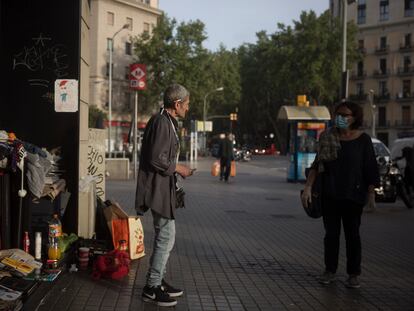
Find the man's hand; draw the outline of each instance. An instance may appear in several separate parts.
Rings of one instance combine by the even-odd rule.
[[[181,164],[177,164],[176,167],[176,172],[181,176],[184,178],[188,177],[192,175],[194,170],[193,170],[186,166]]]
[[[301,196],[302,205],[306,208],[308,207],[308,204],[312,202],[312,199],[311,186],[305,186],[305,187]]]

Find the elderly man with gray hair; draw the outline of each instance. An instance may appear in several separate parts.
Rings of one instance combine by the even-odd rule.
[[[178,159],[180,146],[178,134],[178,126],[177,117],[184,118],[189,108],[189,93],[183,85],[173,84],[164,91],[164,105],[160,112],[152,117],[147,124],[143,137],[137,183],[135,208],[138,214],[142,214],[151,209],[155,233],[153,251],[150,261],[150,265],[147,275],[146,284],[143,290],[142,297],[144,301],[154,303],[159,306],[168,307],[174,306],[178,303],[174,298],[183,295],[183,291],[168,284],[165,280],[167,262],[175,241],[175,211],[177,200],[176,190],[177,174],[184,178],[193,175],[193,170],[186,166],[178,163]]]

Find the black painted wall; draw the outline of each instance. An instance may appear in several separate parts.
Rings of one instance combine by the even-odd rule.
[[[0,0],[0,70],[2,77],[0,85],[0,129],[15,133],[19,139],[32,143],[40,147],[53,148],[62,147],[64,175],[68,185],[68,189],[72,195],[63,220],[65,232],[77,232],[78,194],[78,182],[79,118],[79,112],[73,113],[58,113],[54,111],[54,83],[56,79],[80,79],[80,0],[44,0],[40,1],[26,0]]]

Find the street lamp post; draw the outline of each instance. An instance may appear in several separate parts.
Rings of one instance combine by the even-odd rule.
[[[341,91],[341,98],[343,99],[347,99],[348,95],[348,74],[346,66],[347,50],[347,15],[348,5],[356,1],[354,0],[342,0],[343,7],[342,18],[342,26],[343,32],[342,37],[343,35],[342,52],[342,58]]]
[[[207,93],[204,98],[203,111],[203,137],[204,141],[203,142],[203,147],[205,151],[206,149],[206,104],[208,95],[209,95],[215,92],[219,92],[224,90],[224,88],[223,87],[219,87],[212,91]]]
[[[372,137],[376,138],[376,113],[375,108],[376,110],[376,106],[374,103],[374,90],[371,89],[369,92],[369,99],[371,108],[372,116]]]
[[[112,113],[112,64],[113,48],[114,44],[113,44],[115,36],[123,30],[128,28],[130,24],[124,24],[121,29],[118,30],[112,37],[109,43],[109,83],[108,90],[109,88],[108,95],[109,96],[108,101],[109,122],[108,127],[108,147],[109,157],[112,157],[111,142],[111,135]]]

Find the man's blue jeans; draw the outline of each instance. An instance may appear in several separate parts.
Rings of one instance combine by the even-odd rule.
[[[153,252],[150,259],[150,266],[147,275],[147,286],[154,287],[160,286],[161,282],[164,277],[166,273],[166,265],[171,251],[174,245],[175,241],[175,220],[162,217],[162,216],[152,211],[154,229],[155,233],[154,238]]]

